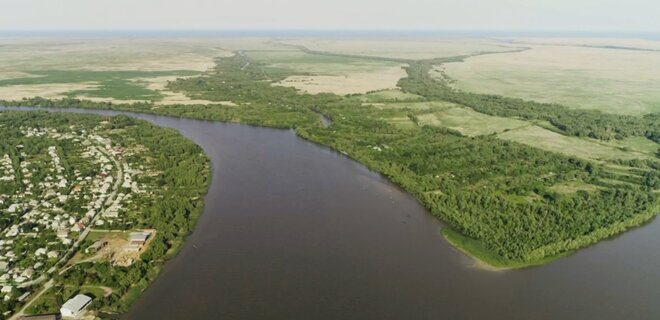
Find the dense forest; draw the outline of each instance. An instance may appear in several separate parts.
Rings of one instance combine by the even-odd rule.
[[[624,176],[611,171],[606,164],[547,151],[490,136],[467,137],[448,129],[428,126],[398,127],[386,120],[393,117],[407,117],[415,122],[416,111],[409,109],[382,109],[362,104],[357,99],[329,94],[311,95],[271,84],[293,73],[280,69],[273,71],[249,58],[249,53],[241,52],[232,57],[219,59],[215,69],[200,77],[180,79],[171,83],[170,89],[184,92],[193,98],[239,103],[239,107],[221,106],[171,106],[154,108],[151,104],[117,105],[75,100],[30,100],[4,103],[16,105],[105,108],[262,125],[293,128],[302,137],[333,148],[380,172],[415,196],[433,213],[466,238],[477,242],[503,266],[525,266],[583,247],[647,221],[658,213],[658,161],[616,160],[611,163],[633,166],[639,175]],[[660,114],[638,117],[612,115],[491,95],[474,94],[453,89],[444,81],[428,76],[433,65],[463,59],[464,57],[436,60],[410,61],[406,68],[408,76],[398,83],[403,91],[420,95],[424,101],[449,101],[485,114],[524,119],[546,120],[564,135],[609,140],[641,135],[657,142],[660,135]],[[590,185],[590,189],[563,193],[556,187],[571,183]],[[327,128],[322,125],[317,112],[333,120]]]

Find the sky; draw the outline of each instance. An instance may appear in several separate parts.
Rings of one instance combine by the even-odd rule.
[[[0,0],[0,31],[33,30],[142,30],[174,29],[197,30],[269,30],[278,29],[301,30],[470,30],[573,31],[590,32],[607,31],[630,32],[660,32],[660,1],[653,0],[412,0],[174,0]]]

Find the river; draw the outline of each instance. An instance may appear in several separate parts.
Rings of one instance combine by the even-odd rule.
[[[450,246],[439,233],[441,226],[415,199],[367,168],[337,153],[299,138],[293,131],[139,114],[132,115],[162,126],[174,128],[203,147],[214,164],[213,181],[207,196],[204,214],[179,255],[167,263],[159,278],[152,284],[124,318],[129,319],[526,319],[658,319],[660,315],[660,224],[656,221],[611,240],[605,241],[546,266],[502,272],[491,272],[475,268],[471,260]],[[64,111],[113,115],[120,112],[58,109]]]

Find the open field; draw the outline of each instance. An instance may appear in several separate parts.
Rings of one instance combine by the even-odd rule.
[[[532,49],[522,52],[487,55],[472,57],[461,63],[449,63],[442,67],[449,77],[456,80],[455,86],[464,90],[482,93],[491,93],[543,102],[553,102],[567,105],[572,108],[595,109],[610,113],[635,115],[656,112],[660,112],[660,93],[657,89],[660,82],[660,68],[654,67],[660,65],[660,52],[599,47],[592,47],[561,45],[532,45]],[[650,48],[655,43],[651,42],[645,46]]]
[[[468,136],[485,135],[496,133],[500,133],[504,131],[529,126],[530,122],[509,118],[497,117],[486,115],[465,107],[456,107],[437,112],[418,116],[419,123],[423,125],[431,125],[445,127],[456,130]]]
[[[444,110],[457,107],[457,105],[449,102],[439,101],[430,101],[426,102],[408,102],[386,103],[363,103],[363,105],[371,105],[377,108],[382,109],[406,109],[420,111],[437,111]]]
[[[47,70],[74,70],[119,71],[125,70],[146,71],[186,70],[205,71],[214,66],[214,58],[232,55],[230,51],[222,49],[220,42],[209,39],[188,39],[184,40],[172,39],[55,39],[35,38],[23,39],[5,38],[0,40],[0,45],[4,48],[0,52],[0,74],[14,71],[25,72]]]
[[[414,94],[402,92],[401,90],[397,89],[384,90],[372,92],[363,95],[358,98],[364,103],[375,102],[393,102],[410,101],[414,101],[423,100],[423,97]]]
[[[604,143],[621,149],[626,150],[634,151],[651,155],[659,154],[657,153],[660,152],[660,145],[648,139],[641,137],[631,137],[621,140],[612,140]]]
[[[38,96],[51,99],[58,99],[67,97],[69,92],[74,91],[95,89],[97,87],[97,83],[84,82],[80,83],[58,83],[48,84],[26,85],[18,85],[0,86],[0,99],[13,100],[20,100],[27,97],[34,97]]]
[[[148,89],[161,94],[161,99],[155,103],[159,105],[175,104],[188,105],[198,105],[217,104],[217,102],[199,99],[191,99],[181,92],[176,92],[168,90],[167,87],[168,82],[176,80],[178,78],[184,78],[186,77],[170,76],[164,76],[160,77],[135,78],[134,81],[144,86]],[[224,102],[225,105],[234,105],[232,102]]]
[[[411,103],[387,103],[375,104],[376,108],[383,109],[401,108],[430,113],[425,113],[417,115],[419,125],[429,125],[448,128],[458,131],[467,136],[473,136],[495,134],[501,139],[519,142],[533,147],[590,160],[600,160],[605,161],[619,159],[625,160],[636,159],[653,159],[660,149],[660,145],[643,137],[631,137],[621,140],[604,141],[580,137],[569,137],[544,128],[551,125],[542,122],[522,120],[511,118],[491,116],[477,112],[469,108],[449,103],[437,102],[415,102]],[[410,126],[413,122],[406,118],[394,118],[387,120],[398,125]]]
[[[538,148],[581,158],[593,160],[602,160],[604,161],[618,159],[626,160],[635,159],[652,159],[653,157],[643,153],[631,151],[624,151],[616,147],[604,145],[594,140],[565,136],[538,126],[531,125],[499,134],[498,137],[502,139],[514,141],[532,146]]]
[[[266,65],[265,69],[274,72],[279,70],[300,73],[288,77],[277,84],[292,87],[311,93],[330,92],[342,95],[354,93],[365,93],[371,91],[396,88],[398,80],[406,75],[401,63],[356,58],[328,56],[308,54],[298,50],[290,50],[286,51],[250,51],[246,53],[248,57]]]
[[[372,56],[405,59],[426,59],[470,54],[485,51],[506,51],[512,49],[505,44],[489,39],[457,38],[423,38],[413,37],[411,38],[390,38],[365,39],[361,38],[345,39],[287,39],[280,42],[296,45],[301,45],[311,50],[343,54],[366,56]]]
[[[357,93],[364,93],[369,91],[390,88],[394,88],[399,78],[403,76],[401,68],[396,67],[378,72],[352,72],[341,75],[321,75],[299,76],[290,76],[277,84],[283,86],[294,87],[302,91],[314,94],[328,92],[343,95]]]
[[[643,50],[660,50],[660,41],[649,40],[645,39],[623,38],[574,38],[552,37],[539,38],[537,37],[527,37],[523,38],[502,38],[503,43],[519,45],[542,45],[596,47],[610,49]]]
[[[157,88],[148,86],[138,81],[142,79],[196,75],[213,67],[215,58],[234,54],[229,51],[221,49],[219,42],[206,39],[198,40],[194,39],[188,40],[166,39],[156,40],[142,39],[138,40],[126,39],[64,39],[60,40],[40,39],[22,39],[6,38],[0,40],[0,44],[3,48],[0,52],[0,99],[16,100],[38,96],[49,98],[75,97],[98,101],[124,102],[128,103],[138,101],[159,101],[163,103],[191,103],[187,97],[167,91],[163,85]]]

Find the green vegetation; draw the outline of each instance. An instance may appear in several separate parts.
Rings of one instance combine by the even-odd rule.
[[[439,112],[420,115],[417,118],[421,125],[430,125],[450,128],[458,131],[467,136],[486,135],[511,130],[531,125],[527,122],[511,118],[497,117],[491,116],[476,112],[470,108],[460,107],[454,107]]]
[[[406,102],[421,101],[425,100],[424,97],[408,93],[403,92],[399,90],[381,90],[369,92],[363,95],[357,95],[362,102],[368,103],[372,103],[397,102]]]
[[[544,263],[649,220],[657,213],[659,200],[656,191],[660,186],[660,163],[654,154],[643,153],[631,157],[629,152],[607,144],[634,140],[641,145],[654,144],[660,140],[660,115],[634,116],[618,116],[496,96],[469,93],[453,89],[445,82],[436,80],[428,74],[432,66],[445,62],[461,60],[465,57],[416,61],[408,61],[407,76],[399,84],[404,94],[417,100],[401,102],[398,97],[340,96],[329,94],[310,95],[273,84],[293,74],[291,70],[277,69],[239,54],[233,57],[220,59],[215,69],[201,77],[180,79],[170,84],[169,89],[183,92],[195,99],[237,102],[238,106],[155,106],[151,104],[114,105],[68,99],[56,101],[28,100],[12,104],[72,107],[106,108],[297,129],[299,136],[335,149],[381,173],[418,198],[436,216],[443,220],[458,233],[448,236],[452,242],[489,263],[502,267],[522,267]],[[557,135],[548,139],[569,138],[603,147],[607,156],[589,149],[586,154],[566,152],[508,140],[500,135],[512,134],[521,127],[527,128],[535,124],[541,129]],[[327,128],[321,125],[317,112],[325,115],[333,121]],[[349,57],[333,55],[332,59]],[[574,186],[595,186],[588,189]],[[622,153],[609,154],[612,149]],[[611,166],[624,167],[618,171]]]
[[[559,103],[574,109],[588,109],[615,114],[638,115],[660,112],[660,93],[657,89],[660,73],[657,68],[650,67],[660,64],[660,56],[657,52],[640,50],[636,52],[629,47],[601,46],[583,46],[575,44],[552,45],[551,40],[549,45],[530,45],[531,49],[523,52],[471,57],[460,63],[445,64],[441,69],[456,81],[451,85],[466,91],[505,96],[550,103]]]
[[[508,260],[500,256],[486,248],[483,243],[465,236],[460,233],[455,231],[450,228],[444,228],[442,231],[442,235],[454,246],[463,252],[475,258],[479,262],[485,264],[485,266],[478,266],[491,270],[502,270],[516,268],[522,268],[542,265],[571,254],[571,252],[566,252],[553,256],[549,256],[542,259],[536,260],[529,262],[524,262]]]
[[[647,154],[612,146],[605,143],[600,143],[596,140],[567,136],[533,125],[521,127],[509,130],[498,135],[499,138],[506,140],[514,141],[546,150],[586,159],[595,160],[612,160],[619,159],[623,160],[640,159],[653,159],[654,156]],[[651,140],[646,139],[649,143],[654,144]]]
[[[587,137],[603,140],[620,139],[635,136],[642,136],[654,141],[660,143],[660,114],[649,114],[642,116],[632,116],[608,114],[593,110],[575,110],[560,105],[534,102],[494,95],[471,93],[453,89],[448,84],[446,79],[439,79],[432,77],[429,73],[434,65],[450,62],[461,61],[464,57],[413,62],[407,67],[408,77],[401,80],[400,85],[405,91],[424,96],[428,98],[452,102],[469,107],[478,112],[501,117],[512,117],[530,120],[543,120],[548,121],[564,134],[572,136]]]
[[[67,91],[67,96],[72,97],[80,96],[84,97],[88,96],[104,98],[112,98],[120,100],[149,100],[158,101],[162,96],[157,91],[149,89],[139,82],[133,79],[167,76],[188,76],[200,74],[199,72],[182,70],[180,71],[89,71],[77,70],[73,71],[53,70],[34,72],[28,77],[0,80],[0,87],[14,85],[32,85],[51,84],[74,83],[98,83],[98,87],[92,89]]]
[[[144,121],[125,116],[107,117],[92,115],[39,112],[5,111],[0,113],[0,129],[5,143],[0,146],[0,154],[8,153],[13,156],[20,150],[21,154],[40,154],[54,143],[65,152],[72,152],[71,156],[62,157],[62,171],[65,176],[72,172],[81,173],[78,177],[99,176],[98,167],[88,160],[84,163],[79,156],[81,150],[73,151],[74,139],[55,139],[45,135],[28,138],[24,132],[25,128],[47,128],[49,132],[67,132],[72,129],[78,132],[91,132],[111,141],[113,148],[124,150],[122,160],[126,164],[146,170],[145,174],[137,175],[131,187],[122,186],[119,191],[128,193],[131,188],[141,189],[134,192],[125,212],[111,224],[106,223],[104,227],[129,231],[137,229],[156,229],[155,234],[148,247],[135,262],[126,266],[118,266],[105,259],[75,263],[69,268],[53,273],[54,285],[26,312],[31,313],[45,313],[57,311],[63,301],[81,292],[97,297],[104,295],[106,299],[94,299],[93,309],[109,313],[120,313],[126,311],[135,298],[158,274],[167,258],[168,252],[176,251],[185,238],[194,227],[203,209],[203,199],[210,181],[210,163],[200,147],[183,137],[175,130],[161,128]],[[52,229],[46,229],[38,234],[48,240],[50,249],[65,250]],[[34,252],[41,243],[33,239],[24,245],[15,242],[14,249],[18,252]],[[64,208],[68,213],[84,212],[82,196],[78,202],[73,201]],[[103,232],[92,232],[81,248],[103,236]],[[14,310],[20,305],[0,303],[0,311]],[[1,223],[17,224],[12,215],[3,215]],[[41,171],[33,171],[30,179],[37,181],[44,180]],[[64,195],[75,194],[74,188],[63,188],[59,191]],[[7,193],[22,191],[25,183],[22,182]],[[21,258],[19,263],[32,265],[35,261]],[[57,259],[50,259],[44,270],[56,263]],[[33,157],[32,163],[37,164],[38,157]]]

